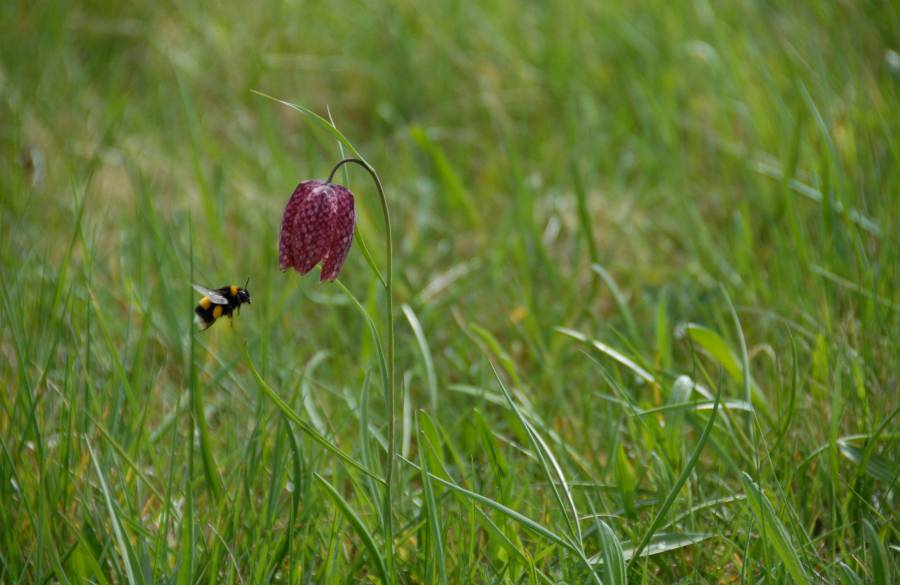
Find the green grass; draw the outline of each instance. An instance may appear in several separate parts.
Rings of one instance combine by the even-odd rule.
[[[441,3],[221,3],[10,1],[0,9],[0,583],[674,583],[897,583],[900,408],[900,9],[892,2]],[[396,446],[390,502],[385,502],[390,417],[386,406],[385,240],[378,197],[366,173],[345,166],[337,176],[357,194],[358,234],[338,286],[277,269],[280,212],[298,180],[324,177],[349,148],[314,118],[253,92],[275,96],[329,118],[380,174],[391,206],[394,253]],[[234,320],[198,334],[192,327],[193,281],[215,287],[249,278],[253,302]]]

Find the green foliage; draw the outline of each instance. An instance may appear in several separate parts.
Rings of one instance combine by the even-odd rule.
[[[0,583],[559,583],[787,582],[896,583],[900,322],[900,48],[898,3],[522,2],[457,3],[205,3],[14,0],[0,3],[0,534]],[[324,177],[343,155],[365,157],[385,183],[393,224],[397,449],[391,498],[384,496],[389,430],[382,391],[389,383],[382,211],[369,178],[356,170],[336,175],[357,194],[358,232],[339,284],[278,271],[277,240],[282,207],[299,180]],[[242,284],[249,275],[253,304],[202,334],[192,329],[193,284]]]

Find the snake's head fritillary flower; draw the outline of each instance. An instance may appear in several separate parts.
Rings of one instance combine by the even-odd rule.
[[[307,273],[321,261],[320,281],[331,281],[336,279],[342,268],[353,240],[355,223],[355,207],[353,194],[346,188],[337,184],[315,180],[308,180],[300,183],[293,192],[284,210],[281,227],[279,246],[279,263],[282,270],[293,268],[302,275]]]

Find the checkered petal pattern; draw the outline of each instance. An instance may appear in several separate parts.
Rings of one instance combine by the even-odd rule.
[[[355,219],[355,211],[354,198],[351,192],[341,185],[332,185],[333,203],[334,203],[332,223],[331,241],[323,259],[320,281],[332,281],[337,278],[342,268],[352,243],[354,235]]]
[[[317,263],[322,262],[321,281],[334,280],[339,274],[352,243],[355,223],[355,207],[353,194],[341,185],[314,180],[302,181],[293,192],[284,210],[279,241],[279,263],[282,270],[292,268],[301,274],[307,274]]]

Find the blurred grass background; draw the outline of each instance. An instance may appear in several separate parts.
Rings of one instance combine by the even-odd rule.
[[[892,2],[411,3],[10,1],[0,5],[0,351],[0,582],[346,583],[379,581],[379,558],[398,582],[789,582],[889,582],[897,564],[897,420],[900,341],[900,115],[900,9]],[[363,320],[339,290],[276,268],[280,211],[299,179],[325,177],[340,153],[333,137],[302,114],[250,92],[262,91],[329,116],[379,171],[391,203],[395,238],[401,442],[391,559],[387,559],[377,485],[315,442],[266,396],[250,367],[329,443],[381,473],[386,425],[375,352]],[[360,231],[341,278],[382,327],[382,292],[361,254],[360,239],[381,264],[384,244],[376,195],[363,173],[348,172],[357,199]],[[249,278],[254,302],[240,316],[191,339],[192,281],[215,287]],[[618,573],[616,545],[628,556],[645,537],[652,544]],[[470,492],[462,493],[420,473],[413,463]],[[521,417],[505,398],[490,365],[495,364]],[[710,399],[718,392],[726,403],[713,419]],[[337,487],[342,508],[314,474]]]

